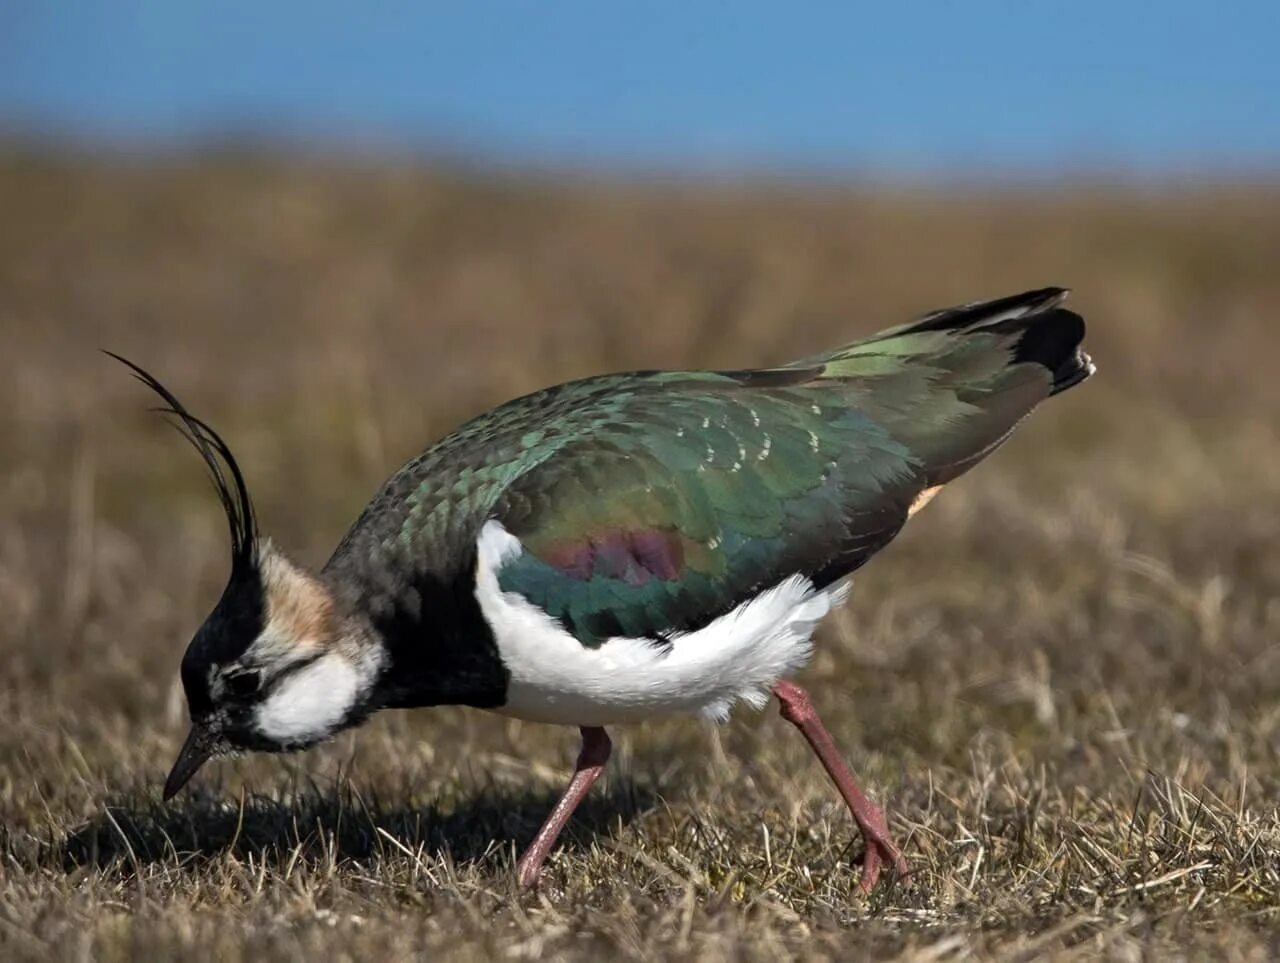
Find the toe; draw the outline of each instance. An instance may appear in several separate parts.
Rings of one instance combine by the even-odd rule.
[[[866,846],[859,884],[860,891],[868,895],[874,888],[880,876],[882,862],[880,848],[873,843]]]

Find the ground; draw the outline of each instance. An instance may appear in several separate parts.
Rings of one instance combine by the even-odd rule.
[[[417,952],[450,958],[654,959],[1172,957],[1262,960],[1280,951],[1280,346],[1280,190],[1274,184],[901,189],[765,184],[616,183],[254,155],[105,159],[12,148],[0,153],[0,758],[0,955],[7,959],[386,959]],[[904,847],[915,874],[866,898],[855,891],[861,846],[846,812],[802,740],[775,712],[738,711],[724,728],[682,718],[614,731],[616,761],[552,859],[538,894],[517,892],[512,865],[567,778],[577,734],[460,709],[386,713],[317,752],[216,763],[167,807],[158,790],[185,728],[177,662],[226,575],[226,530],[194,456],[147,408],[153,400],[98,348],[117,350],[155,371],[231,441],[252,483],[264,528],[306,562],[319,566],[383,476],[464,417],[548,383],[607,369],[763,364],[807,354],[935,307],[1051,284],[1072,285],[1100,374],[1031,417],[1011,443],[941,495],[856,581],[849,605],[825,626],[803,682]]]

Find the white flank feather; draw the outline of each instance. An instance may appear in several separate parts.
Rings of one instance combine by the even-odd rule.
[[[502,591],[496,578],[501,566],[524,551],[520,541],[493,519],[485,524],[478,541],[476,596],[510,675],[507,703],[498,711],[527,720],[580,725],[602,725],[675,712],[696,712],[719,721],[725,719],[736,700],[762,707],[774,682],[800,669],[811,655],[811,637],[817,623],[844,599],[844,585],[816,592],[808,578],[795,574],[701,629],[672,636],[668,647],[646,638],[613,637],[594,647],[585,647],[556,621],[519,594]]]

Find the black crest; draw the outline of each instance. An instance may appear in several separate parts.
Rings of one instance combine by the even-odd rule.
[[[161,397],[166,404],[153,410],[170,417],[170,422],[195,449],[205,463],[228,521],[232,553],[232,579],[257,572],[257,528],[255,515],[243,475],[227,444],[211,427],[188,411],[175,395],[144,369],[123,357],[110,351],[105,353],[128,367],[137,379]]]

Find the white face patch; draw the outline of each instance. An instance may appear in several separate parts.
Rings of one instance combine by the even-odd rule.
[[[303,668],[286,677],[256,709],[257,727],[263,735],[282,744],[306,744],[322,740],[337,730],[362,694],[366,683],[364,674],[340,652],[330,652]]]

